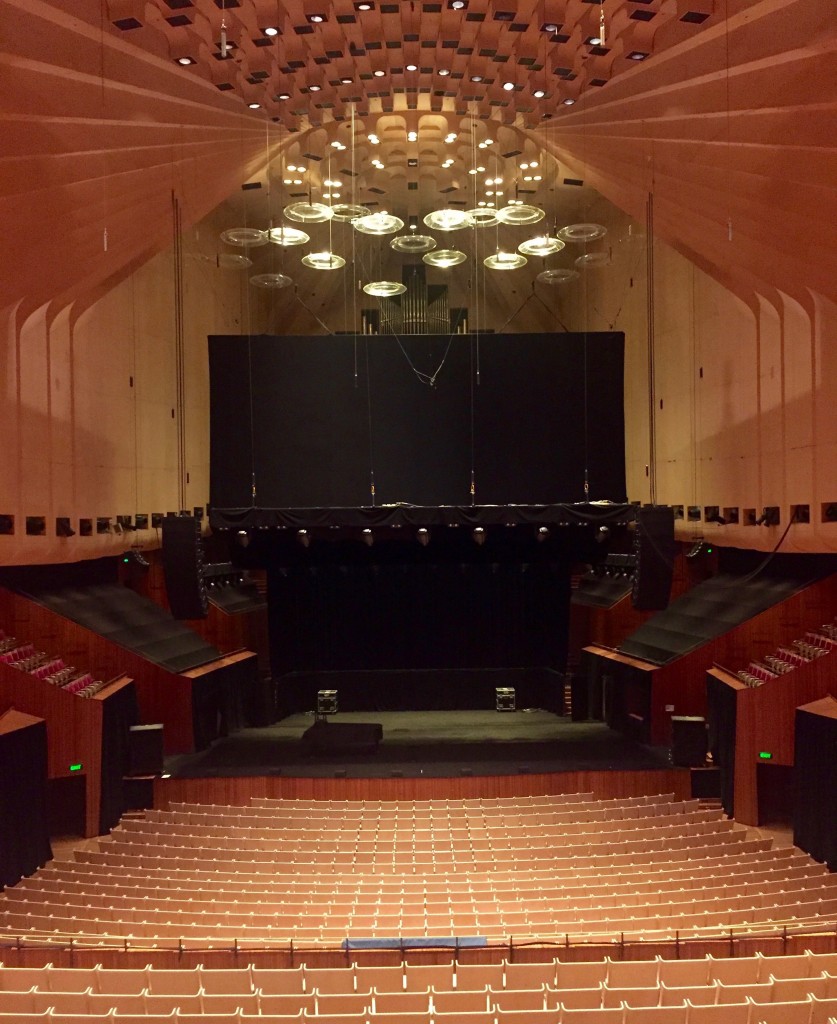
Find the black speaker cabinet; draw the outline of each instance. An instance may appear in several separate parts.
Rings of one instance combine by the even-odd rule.
[[[159,775],[163,773],[163,724],[148,724],[131,726],[129,730],[129,776],[140,776]]]
[[[636,560],[636,565],[632,593],[632,606],[640,610],[661,610],[667,607],[670,597],[676,548],[674,537],[674,524],[673,509],[668,506],[645,506],[637,510],[634,540]]]
[[[167,516],[163,518],[162,533],[162,547],[163,565],[167,594],[172,614],[175,619],[194,619],[206,617],[208,610],[208,598],[203,576],[203,562],[199,522],[193,516]]]
[[[703,717],[687,716],[672,716],[672,744],[671,757],[673,765],[683,767],[701,767],[705,765],[708,746],[706,721]]]

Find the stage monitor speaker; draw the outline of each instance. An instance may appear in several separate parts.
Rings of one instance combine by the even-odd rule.
[[[163,771],[163,724],[148,724],[129,727],[129,768],[128,772],[129,776],[138,776],[161,775]]]
[[[673,765],[683,767],[701,767],[705,765],[708,745],[706,721],[703,717],[689,716],[672,716],[672,744],[671,757]]]
[[[165,516],[162,526],[162,550],[164,574],[168,599],[172,614],[175,619],[194,619],[207,617],[208,611],[208,599],[203,574],[203,560],[199,523],[193,516]]]
[[[673,509],[668,506],[645,506],[637,510],[634,540],[636,563],[632,592],[632,606],[640,610],[661,610],[667,607],[670,596],[676,550]]]

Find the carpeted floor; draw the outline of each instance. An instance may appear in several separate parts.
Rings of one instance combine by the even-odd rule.
[[[598,722],[575,722],[543,710],[507,712],[473,711],[414,711],[337,714],[329,721],[343,724],[375,722],[383,726],[383,741],[375,750],[344,752],[337,750],[311,752],[301,738],[314,722],[313,714],[293,715],[269,727],[246,729],[219,741],[200,754],[169,759],[166,771],[180,777],[225,776],[280,773],[296,776],[329,776],[340,770],[353,777],[381,777],[400,771],[406,776],[445,776],[469,771],[476,775],[551,771],[656,769],[669,766],[668,751],[640,746]]]

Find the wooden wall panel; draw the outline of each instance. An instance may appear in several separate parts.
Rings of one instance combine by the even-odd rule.
[[[419,778],[303,778],[270,776],[227,778],[156,779],[154,785],[154,807],[166,807],[170,801],[179,801],[228,805],[245,805],[254,797],[318,800],[407,800],[484,798],[587,792],[604,799],[673,792],[678,800],[690,797],[690,772],[684,768],[634,771],[588,771],[482,777]]]

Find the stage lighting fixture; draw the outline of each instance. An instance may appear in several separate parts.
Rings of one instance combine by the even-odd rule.
[[[597,528],[595,536],[596,542],[602,544],[607,542],[610,537],[610,528],[603,525]]]
[[[430,538],[430,533],[428,529],[424,527],[420,527],[417,531],[417,539],[420,544],[425,547],[429,544]]]
[[[363,540],[366,545],[370,547],[374,544],[374,536],[373,532],[371,528],[364,528],[362,531]]]
[[[68,517],[58,517],[56,520],[56,536],[61,537],[70,537],[75,535],[76,531],[74,530]]]
[[[245,548],[249,546],[250,540],[249,533],[245,530],[242,529],[237,532],[237,542],[240,546]]]
[[[550,531],[548,527],[544,526],[540,526],[537,531],[537,539],[539,542],[543,542],[549,539],[550,535]]]
[[[484,528],[478,526],[474,528],[472,535],[475,542],[480,546],[484,544],[486,538],[486,534]]]
[[[307,548],[310,544],[310,536],[306,528],[302,528],[297,531],[297,539],[302,546]]]

